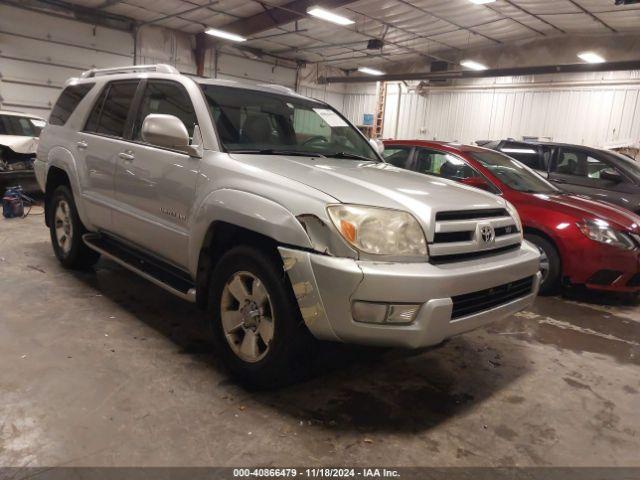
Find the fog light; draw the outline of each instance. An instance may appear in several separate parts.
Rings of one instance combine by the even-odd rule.
[[[363,323],[383,324],[387,323],[400,324],[408,324],[414,321],[420,306],[415,304],[391,304],[370,302],[356,301],[352,305],[352,314],[355,321]]]

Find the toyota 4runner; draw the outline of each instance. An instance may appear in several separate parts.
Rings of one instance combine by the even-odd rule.
[[[87,268],[103,255],[184,299],[208,310],[218,351],[231,371],[254,385],[271,386],[288,382],[298,377],[312,339],[412,348],[428,346],[514,313],[532,304],[540,283],[538,250],[523,240],[519,217],[512,205],[497,196],[443,179],[429,179],[383,162],[377,149],[333,107],[275,85],[245,85],[232,81],[195,79],[179,74],[172,66],[158,65],[89,71],[67,82],[40,140],[35,170],[46,200],[46,218],[55,254],[65,268]]]

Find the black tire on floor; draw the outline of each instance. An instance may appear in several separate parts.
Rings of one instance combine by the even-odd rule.
[[[49,220],[51,241],[55,255],[63,266],[70,269],[85,269],[94,265],[98,260],[100,255],[86,246],[81,237],[87,232],[78,215],[72,192],[68,186],[62,185],[56,188],[51,197],[49,208]],[[59,236],[60,228],[66,235]]]
[[[533,234],[525,234],[525,239],[536,245],[547,258],[549,266],[548,272],[541,283],[540,290],[540,295],[551,295],[558,292],[561,280],[561,260],[558,252],[555,246],[548,240],[541,236]]]
[[[290,284],[283,271],[282,263],[277,254],[269,254],[250,246],[238,246],[227,252],[214,269],[209,291],[208,313],[211,320],[216,347],[226,367],[246,385],[253,388],[265,389],[281,387],[298,381],[306,376],[313,349],[313,339],[302,318]],[[228,289],[224,297],[225,288],[236,274],[251,275],[261,282],[268,295],[270,307],[261,309],[268,318],[267,309],[271,311],[273,330],[272,338],[262,358],[252,362],[244,360],[233,350],[225,332],[222,320],[223,300],[238,303],[232,307],[237,309],[240,305]],[[236,336],[246,336],[246,331],[243,327],[237,330]],[[263,349],[267,344],[260,339],[260,345]],[[246,290],[253,291],[253,283]],[[234,344],[240,349],[241,341]]]

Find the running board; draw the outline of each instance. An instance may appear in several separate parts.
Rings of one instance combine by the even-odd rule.
[[[186,273],[175,267],[137,249],[109,237],[94,233],[88,233],[82,236],[84,242],[88,247],[169,292],[187,301],[195,303],[196,299],[196,290],[193,282]]]

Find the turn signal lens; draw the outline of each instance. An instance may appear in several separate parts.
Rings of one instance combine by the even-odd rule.
[[[356,239],[356,228],[354,224],[345,220],[340,220],[340,230],[343,236],[351,243],[355,243]]]

